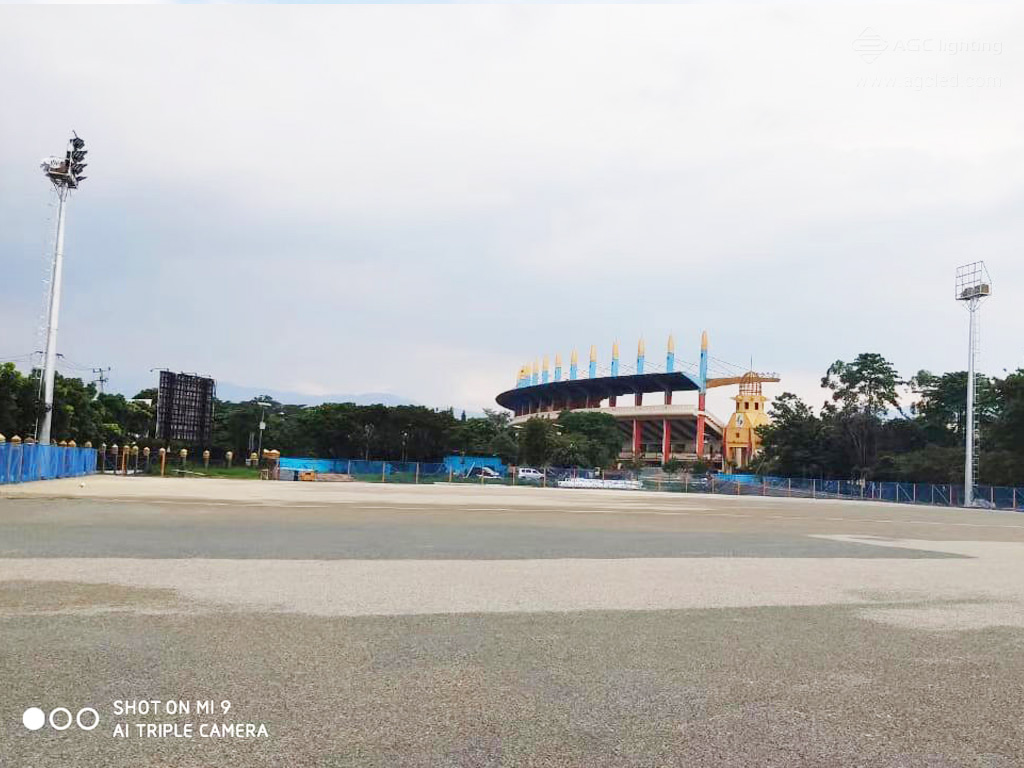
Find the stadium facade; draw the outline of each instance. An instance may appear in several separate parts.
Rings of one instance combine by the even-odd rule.
[[[531,418],[556,418],[563,411],[608,413],[616,420],[624,436],[619,458],[624,462],[641,461],[652,466],[673,460],[694,461],[701,459],[722,469],[739,469],[748,465],[760,446],[756,428],[768,422],[767,401],[761,390],[762,381],[779,382],[773,374],[731,371],[732,375],[709,377],[708,336],[703,332],[698,364],[676,360],[674,338],[669,336],[664,367],[647,364],[644,340],[639,341],[635,367],[627,370],[620,362],[618,343],[613,344],[609,367],[599,370],[596,347],[591,346],[586,375],[581,375],[576,350],[572,352],[568,371],[563,371],[561,356],[555,355],[553,372],[547,357],[519,369],[515,387],[496,396],[497,403],[513,412],[512,425],[522,424]],[[735,411],[725,423],[706,410],[707,388],[739,385]],[[692,391],[697,393],[696,402],[674,402]],[[717,361],[717,367],[737,368]]]

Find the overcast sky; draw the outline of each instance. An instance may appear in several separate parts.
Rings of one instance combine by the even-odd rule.
[[[112,366],[111,385],[130,394],[153,381],[154,366],[207,373],[224,382],[309,393],[392,392],[426,404],[479,410],[513,383],[520,363],[597,344],[604,364],[615,338],[629,360],[643,334],[651,362],[663,363],[665,337],[674,331],[681,360],[696,360],[701,329],[708,329],[714,357],[780,372],[782,385],[821,405],[817,381],[832,360],[877,350],[906,374],[965,368],[967,314],[953,299],[953,269],[963,262],[986,259],[995,289],[983,312],[983,369],[994,374],[1023,365],[1024,249],[1024,10],[1012,7],[797,7],[689,6],[0,7],[0,357],[37,350],[53,193],[37,167],[41,157],[61,151],[72,127],[89,142],[89,178],[69,206],[60,350],[81,365]],[[731,408],[720,391],[711,405],[724,416]]]

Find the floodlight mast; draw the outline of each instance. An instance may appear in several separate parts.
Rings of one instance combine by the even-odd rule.
[[[57,339],[62,281],[64,238],[67,203],[71,190],[76,189],[85,176],[81,174],[85,168],[85,142],[73,132],[64,158],[50,157],[42,162],[41,167],[44,173],[53,184],[57,192],[59,201],[56,236],[49,295],[47,335],[43,374],[44,390],[44,409],[41,427],[39,431],[38,442],[45,445],[51,442],[52,413],[57,351]]]
[[[991,294],[991,282],[984,262],[978,261],[956,268],[956,300],[963,302],[969,313],[969,336],[966,408],[964,507],[974,506],[974,492],[978,464],[977,455],[976,406],[976,364],[980,335],[977,316],[981,301]]]

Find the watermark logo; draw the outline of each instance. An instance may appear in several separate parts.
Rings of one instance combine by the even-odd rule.
[[[899,89],[915,91],[924,91],[938,89],[993,89],[1002,87],[1002,78],[998,76],[963,76],[958,73],[946,74],[936,72],[928,75],[905,75],[901,76],[881,75],[864,76],[858,79],[857,87],[864,88]]]
[[[867,63],[873,63],[884,53],[888,52],[892,55],[911,54],[935,54],[951,56],[968,54],[1001,55],[1003,48],[1002,41],[971,39],[916,38],[899,38],[891,42],[886,40],[872,28],[868,27],[863,30],[859,36],[852,41],[852,49]]]
[[[24,711],[22,718],[23,725],[27,730],[34,731],[40,730],[48,721],[51,728],[58,731],[66,730],[76,723],[80,730],[90,731],[96,728],[100,719],[96,710],[90,707],[81,708],[75,716],[66,707],[58,707],[50,711],[48,716],[40,707],[30,707]]]
[[[866,63],[872,63],[887,50],[888,44],[876,31],[869,27],[864,29],[858,37],[853,42],[853,49]]]

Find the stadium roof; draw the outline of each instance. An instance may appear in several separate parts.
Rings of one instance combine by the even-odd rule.
[[[597,400],[632,394],[674,391],[692,391],[700,389],[698,382],[688,374],[679,371],[668,373],[653,373],[554,381],[512,389],[501,393],[496,398],[498,405],[517,412],[525,405],[538,402],[577,400]]]

